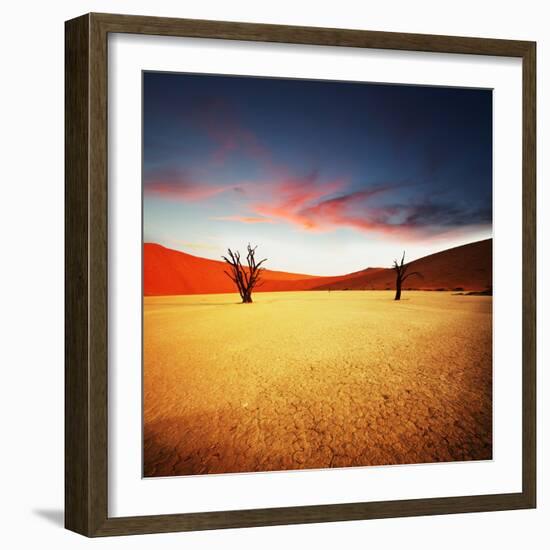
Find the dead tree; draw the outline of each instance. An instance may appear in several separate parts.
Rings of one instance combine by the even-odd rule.
[[[404,264],[405,252],[404,251],[401,261],[394,260],[393,268],[396,273],[396,290],[395,299],[396,301],[401,299],[401,295],[402,285],[405,280],[409,277],[414,275],[422,277],[422,274],[418,272],[413,272],[407,273],[410,264]]]
[[[243,303],[252,303],[252,292],[260,280],[260,276],[263,269],[261,266],[267,259],[266,257],[257,263],[255,257],[256,248],[248,244],[247,249],[246,266],[242,265],[240,252],[228,249],[228,257],[222,256],[225,261],[231,268],[231,272],[225,271],[223,272],[234,282],[237,287]]]

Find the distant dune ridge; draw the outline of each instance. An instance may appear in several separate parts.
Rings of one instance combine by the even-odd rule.
[[[236,293],[236,287],[224,272],[228,268],[224,262],[202,258],[170,249],[154,243],[145,243],[143,250],[143,290],[145,296]],[[492,239],[487,239],[439,252],[411,262],[411,271],[420,271],[424,277],[410,277],[404,284],[404,289],[482,291],[492,287]],[[393,288],[395,281],[394,271],[390,268],[368,268],[357,272],[338,276],[326,277],[282,272],[266,269],[262,275],[262,283],[255,291],[259,292],[280,291],[325,290],[381,290]]]

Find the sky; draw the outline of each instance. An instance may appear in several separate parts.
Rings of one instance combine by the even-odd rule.
[[[266,78],[143,72],[143,240],[202,257],[220,260],[227,248],[245,250],[248,243],[258,246],[258,254],[268,258],[265,268],[316,275],[338,275],[372,267],[389,267],[405,250],[408,261],[451,247],[492,237],[492,90]]]

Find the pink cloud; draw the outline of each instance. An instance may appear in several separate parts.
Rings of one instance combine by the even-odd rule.
[[[347,187],[346,179],[338,179],[326,182],[319,182],[317,174],[313,173],[306,178],[287,180],[282,182],[275,186],[275,192],[272,200],[253,204],[251,208],[252,212],[266,216],[274,220],[284,221],[295,225],[307,231],[329,231],[342,226],[351,227],[365,231],[381,231],[387,233],[396,230],[385,222],[376,219],[380,217],[380,211],[369,205],[370,200],[376,196],[385,194],[396,188],[396,185],[387,185],[345,194],[335,197],[330,196],[342,191]]]
[[[295,176],[288,167],[274,162],[272,153],[261,141],[257,135],[245,126],[238,112],[227,101],[209,98],[202,102],[192,116],[192,120],[210,139],[215,146],[210,161],[216,165],[223,164],[233,152],[255,160],[260,164],[264,177],[263,182],[239,182],[233,185],[209,185],[196,181],[185,174],[165,172],[145,182],[146,192],[172,198],[193,201],[205,200],[232,189],[240,192],[247,209],[242,213],[214,218],[220,220],[249,224],[287,223],[307,232],[324,232],[346,227],[365,232],[371,232],[408,238],[420,234],[426,236],[460,230],[461,226],[487,219],[487,213],[472,210],[470,218],[463,208],[427,197],[413,204],[391,193],[403,185],[393,184],[380,185],[358,191],[349,191],[349,181],[344,177],[323,179],[316,170],[305,176]]]
[[[232,221],[250,224],[263,223],[275,223],[273,219],[263,217],[253,216],[245,216],[236,215],[232,216],[226,216],[216,217],[210,218],[216,220],[228,221]]]
[[[413,238],[420,233],[428,237],[436,228],[439,233],[451,230],[457,209],[451,205],[433,205],[429,201],[418,204],[388,204],[388,200],[393,198],[392,192],[402,187],[402,184],[387,184],[334,196],[345,191],[348,183],[343,178],[323,182],[314,171],[308,176],[301,178],[289,178],[279,182],[258,186],[256,191],[268,196],[261,201],[252,201],[249,207],[250,214],[224,217],[226,220],[244,223],[275,223],[279,222],[291,224],[302,230],[309,232],[328,232],[344,226],[365,232],[374,232],[386,235],[397,235],[401,239]],[[383,200],[382,204],[377,200],[380,196]]]
[[[304,215],[304,211],[318,203],[323,197],[327,197],[345,188],[347,182],[343,179],[338,179],[325,182],[320,181],[317,172],[313,172],[307,176],[300,178],[287,178],[271,186],[271,200],[259,202],[252,205],[253,212],[270,218],[289,222],[308,230],[319,230],[319,225],[313,217]]]
[[[151,195],[157,195],[166,198],[177,199],[189,201],[198,201],[207,199],[217,195],[233,188],[234,186],[211,185],[196,181],[183,172],[169,169],[170,170],[162,170],[145,177],[144,186],[145,193]]]
[[[220,99],[207,99],[197,114],[196,122],[217,146],[212,156],[213,163],[223,163],[231,153],[238,151],[245,154],[261,163],[264,171],[272,181],[259,184],[248,184],[248,190],[252,196],[259,194],[270,196],[259,201],[253,201],[249,208],[250,214],[227,216],[218,219],[252,224],[257,223],[274,223],[278,221],[290,223],[307,231],[328,231],[339,225],[346,225],[366,229],[375,226],[359,218],[355,218],[345,211],[352,203],[381,192],[380,189],[352,193],[339,198],[330,198],[336,193],[343,192],[347,186],[347,182],[343,177],[323,182],[315,170],[304,177],[293,176],[287,167],[275,163],[268,148],[263,145],[255,134],[245,127],[230,104]]]
[[[279,171],[272,158],[271,152],[261,141],[256,134],[243,124],[239,112],[228,102],[220,98],[206,98],[199,107],[193,119],[196,125],[203,130],[216,147],[212,154],[211,159],[214,164],[223,164],[232,153],[237,152],[244,153],[262,164],[264,168],[274,173]]]

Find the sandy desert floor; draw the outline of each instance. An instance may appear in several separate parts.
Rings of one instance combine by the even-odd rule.
[[[144,475],[153,476],[240,472],[490,459],[492,455],[492,297],[460,296],[445,292],[405,292],[401,302],[392,301],[393,293],[381,291],[256,293],[254,304],[238,304],[237,295],[204,295],[144,298]]]

